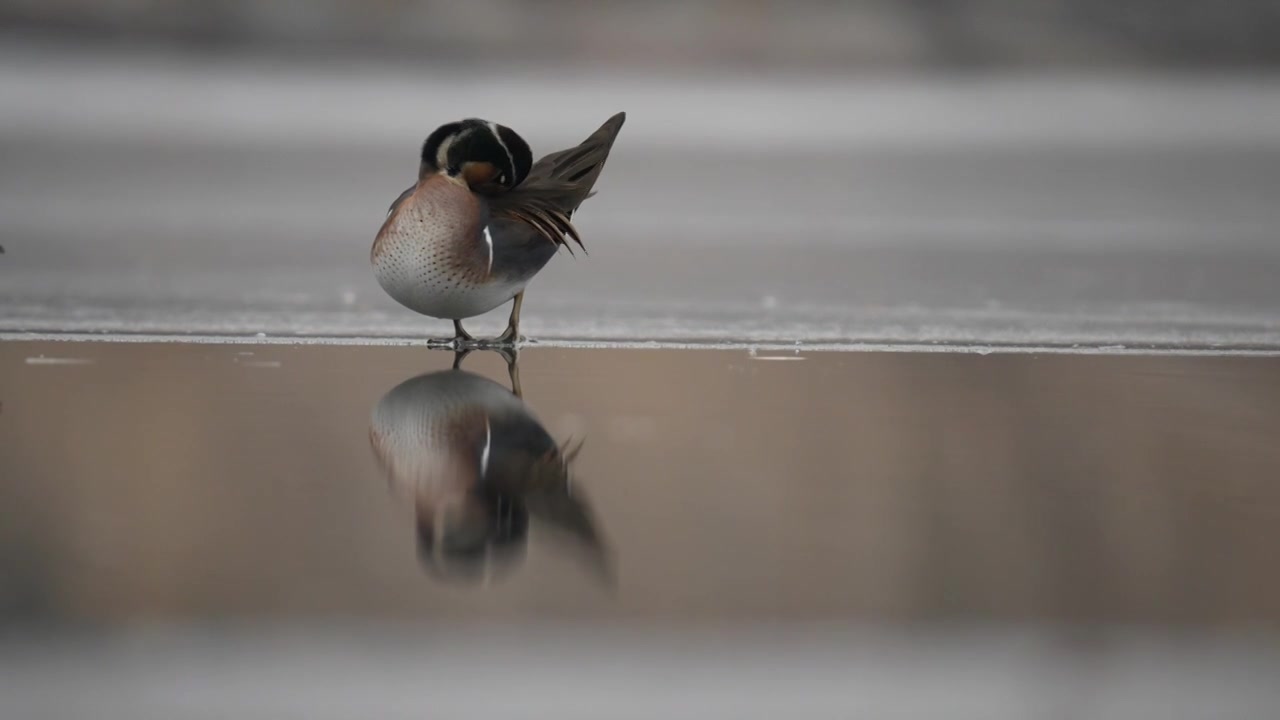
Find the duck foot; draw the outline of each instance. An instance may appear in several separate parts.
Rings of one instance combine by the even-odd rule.
[[[509,327],[504,333],[488,341],[494,345],[513,347],[518,346],[523,339],[515,328]]]

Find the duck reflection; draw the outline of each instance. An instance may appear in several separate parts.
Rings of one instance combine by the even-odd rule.
[[[395,494],[413,506],[416,518],[418,553],[425,568],[434,575],[449,579],[489,579],[523,559],[531,521],[583,557],[594,572],[607,581],[610,576],[609,557],[584,499],[572,482],[570,468],[581,447],[560,447],[523,402],[514,356],[507,355],[513,389],[459,368],[466,353],[458,353],[452,370],[419,375],[396,386],[379,401],[372,414],[369,442]]]

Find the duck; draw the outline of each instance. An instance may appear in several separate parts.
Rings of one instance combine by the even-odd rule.
[[[441,125],[423,142],[417,182],[403,192],[392,204],[371,248],[370,259],[378,284],[398,303],[425,316],[454,321],[454,338],[445,340],[456,347],[466,344],[515,345],[520,341],[520,315],[527,284],[562,247],[573,253],[570,240],[585,252],[585,246],[571,219],[582,203],[591,195],[627,114],[619,111],[579,145],[549,154],[534,162],[529,144],[510,127],[477,117]],[[508,302],[513,303],[506,330],[496,338],[479,341],[464,329],[461,321],[490,312]]]

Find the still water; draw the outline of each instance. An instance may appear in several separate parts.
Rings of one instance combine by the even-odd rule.
[[[1280,617],[1280,442],[1280,360],[1271,358],[629,350],[525,349],[514,374],[497,352],[473,352],[454,370],[455,354],[426,348],[9,342],[0,346],[0,622],[0,666],[28,668],[30,643],[179,628],[346,627],[510,628],[515,635],[569,622],[603,658],[622,652],[590,629],[640,628],[641,640],[696,628],[781,628],[833,623],[889,634],[1019,630],[1111,635],[1136,630],[1154,639],[1244,637],[1272,651]],[[804,665],[804,647],[847,647],[820,633],[810,642],[789,638],[793,664]],[[976,648],[955,659],[956,667],[991,656]],[[999,715],[1000,706],[976,706],[976,715]]]
[[[1215,624],[1280,621],[1280,574],[1273,572],[1280,525],[1280,362],[1273,359],[910,354],[760,353],[708,351],[524,350],[518,364],[523,399],[512,393],[507,366],[498,353],[474,353],[454,372],[453,353],[415,348],[49,344],[10,343],[0,347],[0,449],[5,527],[0,557],[5,616],[110,624],[148,618],[333,613],[412,618],[424,612],[469,615],[848,615],[879,621],[1000,619]]]

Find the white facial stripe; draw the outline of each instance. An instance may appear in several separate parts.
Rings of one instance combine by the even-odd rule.
[[[516,168],[514,162],[514,158],[511,152],[503,140],[498,130],[497,124],[489,121],[488,127],[496,140],[506,153],[509,161],[510,172],[510,176],[507,178],[508,182],[514,182],[515,178]]]
[[[445,138],[440,145],[437,151],[436,162],[436,167],[443,171],[446,167],[448,150],[453,141],[455,136],[451,135]]]
[[[466,135],[473,130],[469,128],[458,133],[446,137],[442,142],[437,152],[436,161],[436,166],[441,170],[446,170],[448,166],[448,152],[452,144],[456,141],[466,136]]]
[[[491,273],[494,256],[494,247],[492,238],[490,232],[489,227],[486,225],[483,230],[483,234],[487,245],[488,253],[488,266],[487,273]]]

